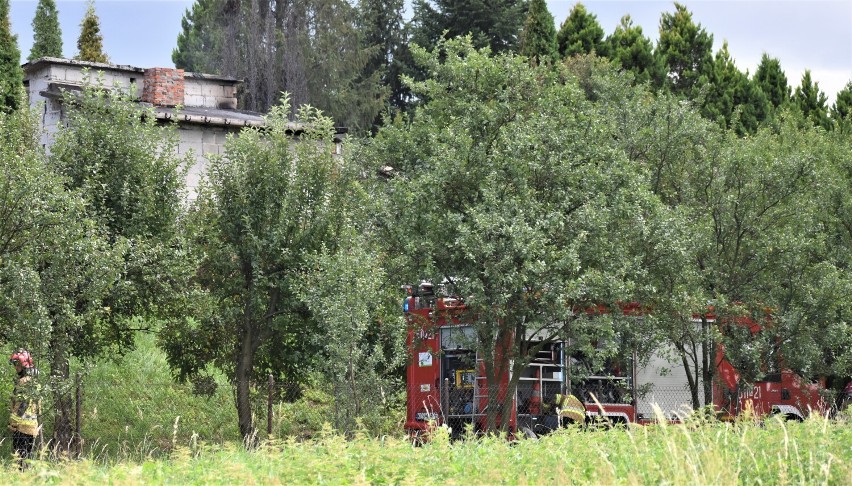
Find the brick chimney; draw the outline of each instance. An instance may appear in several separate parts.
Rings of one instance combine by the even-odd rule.
[[[166,106],[171,107],[184,104],[184,69],[160,68],[145,69],[143,90],[141,100],[157,106]]]

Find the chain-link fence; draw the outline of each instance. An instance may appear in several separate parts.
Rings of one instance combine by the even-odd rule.
[[[680,420],[694,410],[691,393],[688,388],[681,386],[655,386],[645,391],[638,393],[637,408],[636,412],[638,420],[657,420],[657,408],[661,412],[666,420]],[[699,406],[704,406],[703,402],[699,401]]]
[[[57,407],[56,395],[49,393],[43,395],[41,421],[43,433],[36,445],[51,454],[104,458],[115,457],[133,457],[141,459],[166,453],[179,446],[241,442],[238,424],[235,390],[231,384],[210,379],[202,379],[184,384],[155,380],[135,386],[126,386],[118,377],[114,380],[100,379],[78,379],[73,388],[65,391],[68,407]],[[250,396],[252,419],[257,439],[309,439],[328,427],[342,434],[352,434],[360,428],[376,435],[393,431],[400,434],[404,407],[403,396],[388,394],[382,399],[383,389],[372,395],[341,384],[276,383],[271,377],[268,381],[252,384]],[[59,424],[65,424],[61,442],[54,439],[56,432],[64,428]],[[0,448],[9,447],[7,440]]]
[[[486,429],[489,418],[497,428],[505,417],[512,421],[512,427],[521,430],[526,427],[537,433],[553,430],[571,414],[564,413],[564,403],[560,403],[558,397],[564,393],[561,382],[542,379],[521,379],[510,395],[506,385],[491,389],[485,385],[484,379],[480,378],[458,386],[447,380],[436,388],[430,385],[409,391],[409,414],[405,425],[412,431],[426,430],[428,422],[435,421],[450,426],[455,437],[470,429],[477,432]],[[633,389],[627,380],[616,378],[593,378],[575,382],[570,392],[582,403],[582,408],[576,416],[586,416],[586,422],[605,421],[611,423],[640,422],[646,423],[658,420],[657,409],[661,411],[665,420],[680,421],[694,410],[691,394],[685,386],[656,386],[640,391]],[[508,414],[502,414],[510,406]]]

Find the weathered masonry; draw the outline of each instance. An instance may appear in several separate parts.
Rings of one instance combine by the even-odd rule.
[[[192,198],[210,154],[221,154],[227,134],[236,134],[245,126],[263,127],[265,123],[261,114],[237,109],[237,90],[240,80],[221,76],[186,72],[180,69],[166,68],[142,68],[131,66],[87,62],[58,58],[41,58],[23,65],[25,75],[24,82],[31,106],[42,105],[42,144],[49,149],[63,116],[62,95],[63,90],[81,90],[84,85],[102,83],[103,86],[127,91],[142,104],[153,107],[156,117],[164,122],[177,120],[179,137],[179,154],[192,153],[196,161],[187,174],[187,187]],[[293,123],[293,132],[296,136],[301,130],[301,125]]]

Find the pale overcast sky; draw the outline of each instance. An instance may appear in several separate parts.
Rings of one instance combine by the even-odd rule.
[[[714,36],[714,54],[726,39],[738,68],[753,73],[763,52],[779,59],[792,87],[799,86],[804,69],[810,69],[813,77],[832,102],[836,93],[852,79],[852,0],[737,0],[687,0],[683,2],[693,14],[693,19]],[[182,15],[193,3],[187,0],[96,0],[96,11],[100,17],[105,50],[113,63],[144,67],[172,67],[171,53],[176,44]],[[585,0],[584,5],[595,14],[607,35],[611,33],[625,14],[630,14],[635,24],[642,26],[644,34],[657,42],[660,13],[674,11],[673,1]],[[86,3],[78,0],[57,0],[63,34],[64,55],[72,58],[76,53],[76,42]],[[33,0],[11,0],[11,20],[24,60],[29,53],[32,42],[31,24],[37,2]],[[571,0],[547,0],[558,27],[565,19],[576,1]]]

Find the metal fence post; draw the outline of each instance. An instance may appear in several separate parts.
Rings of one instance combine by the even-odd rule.
[[[75,452],[78,458],[82,453],[82,444],[83,442],[81,433],[82,401],[82,373],[77,371],[76,378],[75,424]]]
[[[447,422],[446,414],[448,413],[449,409],[449,378],[444,378],[443,385],[441,393],[441,409],[440,411],[443,423]]]
[[[273,375],[270,372],[268,379],[268,392],[267,415],[267,438],[270,439],[272,438],[273,419],[273,397],[275,384]]]

